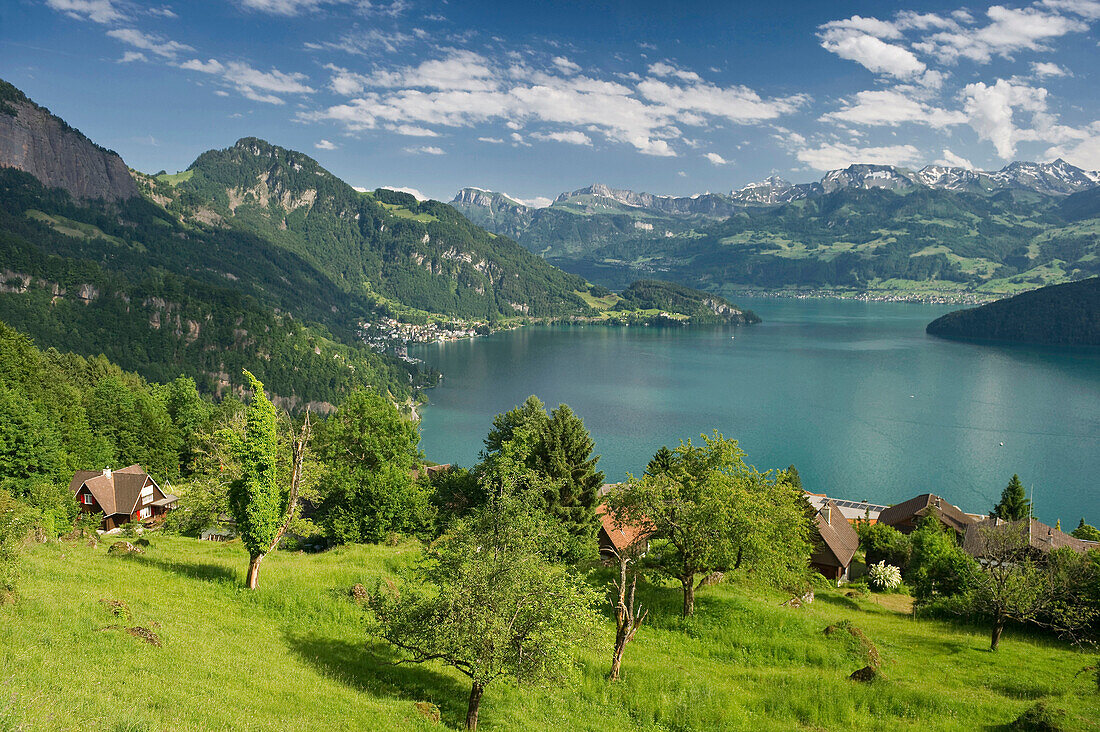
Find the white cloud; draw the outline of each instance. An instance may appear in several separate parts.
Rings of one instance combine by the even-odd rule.
[[[592,141],[589,136],[578,130],[570,130],[568,131],[562,131],[546,133],[536,132],[530,134],[532,138],[544,141],[554,141],[577,145],[592,146]]]
[[[611,141],[628,144],[645,155],[676,156],[673,142],[683,139],[682,127],[708,127],[715,118],[745,125],[791,113],[808,101],[802,94],[769,99],[744,86],[721,87],[701,80],[697,75],[663,63],[651,67],[664,78],[645,77],[630,85],[560,70],[560,64],[551,63],[548,69],[534,69],[515,53],[504,66],[469,50],[449,49],[440,56],[409,66],[385,68],[366,74],[331,65],[330,88],[349,99],[343,103],[299,115],[303,121],[334,121],[353,131],[405,124],[426,127],[471,127],[496,121],[518,132],[533,123],[572,128],[566,142],[591,144],[590,132],[602,133]],[[527,144],[521,136],[515,144]]]
[[[309,50],[336,50],[354,55],[365,56],[382,52],[390,54],[396,53],[402,47],[413,41],[413,36],[393,30],[385,30],[375,27],[357,29],[353,32],[344,33],[337,40],[318,43],[314,42],[305,42],[304,47]]]
[[[218,76],[228,85],[250,100],[274,104],[283,104],[284,100],[277,94],[298,94],[311,93],[315,90],[306,84],[306,75],[296,72],[290,73],[282,72],[274,68],[267,72],[261,71],[243,62],[228,62],[224,64],[213,58],[205,62],[198,59],[193,59],[180,64],[180,68]]]
[[[1001,159],[1009,160],[1015,155],[1017,142],[1032,137],[1030,133],[1023,133],[1014,123],[1014,113],[1016,109],[1033,113],[1043,113],[1046,109],[1047,90],[1005,80],[999,78],[994,85],[988,86],[982,82],[970,83],[964,88],[965,110],[969,118],[969,123],[982,139],[992,142]]]
[[[1087,170],[1100,171],[1100,123],[1094,123],[1090,128],[1090,136],[1072,146],[1054,146],[1046,151],[1047,157],[1051,159],[1060,157],[1077,166]]]
[[[416,147],[406,147],[404,151],[416,154],[441,155],[447,154],[444,150],[436,146],[420,146]]]
[[[1100,0],[1042,0],[1043,5],[1056,11],[1069,12],[1091,20],[1100,19]]]
[[[566,74],[571,74],[579,72],[581,68],[579,65],[563,56],[557,56],[552,59],[552,63],[562,72]]]
[[[314,147],[320,150],[336,150],[338,146],[332,142],[326,139],[321,139],[319,142],[315,143]]]
[[[719,166],[728,164],[728,161],[718,154],[713,152],[708,152],[701,155],[706,159],[713,164]]]
[[[501,144],[505,142],[502,138],[494,137],[483,136],[476,139],[480,142],[492,144]]]
[[[102,24],[109,24],[125,20],[125,16],[115,5],[111,0],[46,0],[47,6],[56,11],[61,12],[75,19],[86,20]]]
[[[856,15],[846,19],[827,22],[820,27],[826,33],[833,31],[854,31],[886,39],[899,39],[902,35],[897,24],[870,17],[866,18]]]
[[[1039,78],[1056,77],[1071,76],[1070,72],[1057,64],[1052,62],[1033,62],[1031,66],[1033,75]]]
[[[127,63],[139,61],[143,62],[148,60],[144,53],[132,51],[126,51],[119,60],[119,63]]]
[[[967,115],[959,111],[951,111],[926,104],[895,90],[860,91],[852,102],[840,110],[825,114],[821,119],[825,121],[831,120],[871,126],[896,126],[902,123],[923,124],[940,129],[953,125],[964,124],[968,119]]]
[[[898,45],[885,42],[878,37],[850,27],[830,27],[826,24],[819,36],[823,48],[845,59],[854,61],[876,74],[883,74],[902,79],[912,78],[924,72],[927,66],[910,51]]]
[[[1088,29],[1088,24],[1080,20],[1049,12],[1035,6],[1015,9],[994,4],[987,11],[988,25],[974,28],[960,27],[934,34],[913,47],[944,62],[952,62],[961,57],[981,63],[988,63],[994,56],[1009,57],[1015,52],[1023,50],[1036,51],[1049,51],[1048,42],[1073,32],[1080,32]]]
[[[651,75],[663,77],[670,76],[686,81],[702,81],[701,77],[695,72],[678,68],[670,64],[663,62],[657,62],[650,65],[647,70]]]
[[[133,28],[107,30],[107,35],[121,42],[166,58],[174,58],[181,53],[194,50],[191,46],[174,41],[168,40],[156,35],[148,34]]]
[[[240,4],[247,9],[283,16],[293,16],[318,10],[325,6],[333,6],[350,5],[365,13],[376,13],[388,15],[398,15],[406,9],[406,0],[393,0],[388,3],[377,3],[370,0],[239,0]]]
[[[840,143],[824,143],[815,148],[804,148],[796,152],[797,159],[817,170],[831,170],[843,168],[860,163],[903,166],[911,166],[921,161],[921,152],[914,146],[909,144],[901,145],[859,148],[851,145]]]
[[[943,157],[935,162],[936,165],[951,167],[960,167],[972,170],[975,168],[971,161],[954,153],[950,150],[945,148],[942,152]]]
[[[429,128],[414,125],[404,124],[398,125],[390,125],[386,128],[402,136],[421,137],[438,137],[439,133]]]

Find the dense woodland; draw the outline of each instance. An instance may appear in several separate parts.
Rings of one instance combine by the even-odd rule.
[[[1083,281],[1045,287],[971,309],[953,312],[939,318],[927,326],[927,333],[949,338],[1067,346],[1100,346],[1100,277],[1094,277]]]

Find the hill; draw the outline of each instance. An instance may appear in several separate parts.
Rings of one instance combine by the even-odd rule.
[[[775,177],[729,193],[676,198],[635,193],[597,185],[560,195],[548,209],[498,208],[489,217],[483,204],[495,195],[459,196],[451,204],[489,229],[502,229],[561,267],[611,288],[622,288],[635,279],[657,277],[716,292],[756,289],[810,288],[921,296],[926,293],[989,298],[1099,273],[1100,211],[1095,207],[1098,173],[1083,171],[1061,160],[1050,163],[1015,162],[994,173],[931,165],[919,171],[880,165],[857,165],[826,173],[820,181],[796,185]]]
[[[655,280],[640,280],[633,283],[620,294],[620,299],[612,309],[622,311],[634,310],[641,311],[654,310],[688,316],[695,323],[717,322],[747,324],[760,322],[759,317],[751,311],[740,309],[724,298],[677,284]]]
[[[929,334],[947,338],[1053,345],[1100,346],[1100,276],[1081,281],[1045,287],[971,309],[953,312],[939,318],[926,326]]]
[[[464,677],[439,665],[392,665],[393,655],[365,635],[364,610],[349,598],[348,589],[358,582],[369,588],[417,554],[415,546],[349,546],[316,555],[276,551],[265,562],[264,581],[254,593],[239,590],[248,555],[239,543],[205,542],[153,533],[145,555],[118,558],[82,542],[32,546],[27,552],[18,605],[0,606],[0,668],[7,688],[0,706],[0,724],[6,729],[331,729],[439,730],[417,710],[417,702],[435,704],[447,728],[462,726],[469,689]],[[780,595],[758,594],[732,582],[700,590],[696,618],[680,620],[678,587],[639,587],[639,599],[651,614],[626,652],[621,683],[606,683],[615,627],[606,609],[570,683],[517,688],[503,681],[485,694],[480,728],[608,730],[975,729],[1005,726],[1040,699],[1067,711],[1066,728],[1089,729],[1100,716],[1100,700],[1091,677],[1073,675],[1095,659],[1047,639],[1009,628],[999,653],[990,653],[987,629],[911,617],[904,597],[848,595],[837,589],[820,589],[813,604],[800,608],[782,607]],[[845,634],[824,635],[823,628],[846,621],[862,630],[883,656],[882,678],[868,685],[848,680],[849,673],[867,663],[862,648]],[[125,632],[127,625],[152,629],[163,643],[159,648]],[[118,618],[103,601],[123,602],[133,616]],[[602,587],[610,577],[601,569],[589,581]]]

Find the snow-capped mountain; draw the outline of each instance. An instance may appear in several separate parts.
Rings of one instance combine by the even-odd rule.
[[[1095,187],[1100,181],[1100,171],[1085,171],[1059,158],[1051,163],[1014,162],[994,173],[989,174],[990,179],[999,187],[1027,189],[1049,194],[1066,195]]]
[[[794,184],[778,176],[773,175],[760,182],[752,183],[730,193],[730,199],[745,204],[768,205],[785,203],[807,197],[820,192],[820,183]]]

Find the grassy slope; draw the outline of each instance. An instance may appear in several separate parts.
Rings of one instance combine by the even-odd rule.
[[[351,583],[367,583],[412,557],[415,548],[350,547],[319,555],[275,554],[263,564],[260,590],[253,594],[240,589],[246,555],[241,547],[157,535],[145,557],[117,558],[83,545],[37,546],[29,551],[19,605],[0,608],[0,730],[24,724],[26,729],[429,729],[413,705],[424,699],[440,706],[445,725],[456,728],[463,719],[468,688],[463,677],[437,666],[392,666],[386,651],[365,640],[360,610],[344,597]],[[629,730],[634,729],[972,729],[1009,722],[1038,697],[1052,696],[1055,704],[1070,709],[1073,727],[1087,729],[1100,718],[1100,699],[1090,679],[1072,675],[1093,660],[1056,642],[1008,631],[999,654],[990,654],[985,630],[914,619],[888,607],[900,598],[850,599],[837,592],[820,593],[816,602],[803,610],[779,607],[779,597],[754,597],[734,585],[701,591],[697,618],[684,624],[676,615],[678,595],[672,588],[646,592],[643,601],[654,613],[626,654],[622,684],[605,683],[612,633],[609,619],[579,659],[581,667],[573,686],[517,689],[503,682],[490,688],[481,707],[484,730],[543,729]],[[885,680],[867,686],[849,681],[846,675],[866,662],[844,637],[824,637],[821,629],[844,618],[864,629],[883,655]],[[97,632],[114,621],[99,598],[123,599],[134,610],[134,625],[160,624],[161,649],[116,631]]]

